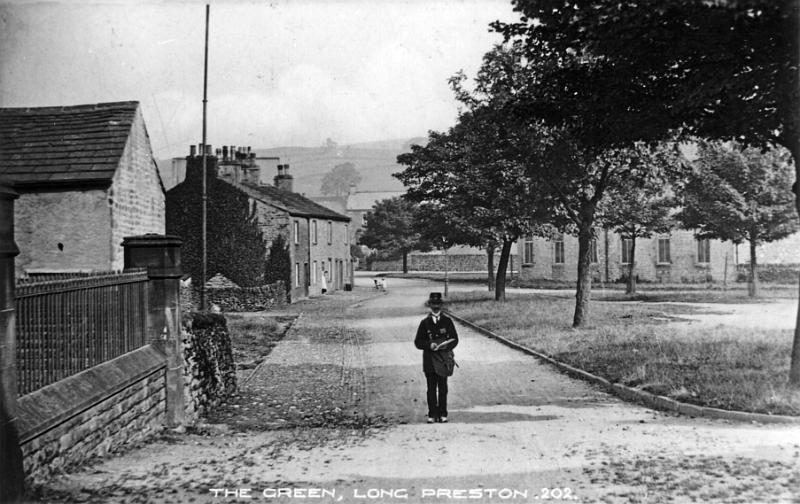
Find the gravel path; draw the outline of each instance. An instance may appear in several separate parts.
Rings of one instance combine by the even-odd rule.
[[[160,440],[52,482],[42,492],[50,500],[60,502],[407,502],[444,503],[469,498],[477,502],[528,502],[552,500],[594,502],[800,502],[800,427],[751,425],[671,416],[619,401],[585,383],[568,378],[535,359],[460,327],[461,342],[455,353],[460,365],[450,383],[450,424],[425,424],[424,386],[420,352],[411,344],[415,328],[425,312],[422,302],[429,291],[441,288],[425,282],[391,279],[388,293],[360,300],[358,296],[330,296],[298,308],[305,311],[284,340],[277,345],[235,401],[188,434],[167,434]]]

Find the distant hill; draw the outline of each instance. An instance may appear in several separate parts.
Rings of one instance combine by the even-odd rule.
[[[403,169],[395,160],[399,154],[410,151],[410,145],[425,143],[423,136],[410,139],[398,139],[330,147],[290,147],[258,148],[254,149],[258,157],[279,157],[281,163],[290,165],[290,173],[294,178],[294,191],[310,197],[321,195],[320,188],[324,175],[337,165],[348,162],[352,163],[363,179],[357,187],[358,191],[404,191],[404,185],[391,175]],[[167,186],[172,187],[166,180],[176,180],[176,174],[171,173],[171,160],[157,160],[158,165]],[[262,182],[271,183],[274,173],[262,173]]]

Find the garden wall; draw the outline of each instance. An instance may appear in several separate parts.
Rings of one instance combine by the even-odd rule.
[[[89,460],[128,447],[153,435],[162,429],[166,419],[166,356],[157,344],[146,346],[20,397],[18,402],[20,438],[26,476],[38,480]],[[235,392],[237,384],[230,340],[225,319],[222,315],[193,313],[184,316],[183,338],[186,421],[191,422]]]
[[[760,282],[782,284],[797,284],[800,277],[800,264],[757,264],[758,277]],[[737,282],[747,282],[749,273],[749,264],[737,264]]]
[[[218,306],[222,312],[263,311],[286,305],[286,291],[283,282],[279,281],[274,283],[258,287],[208,288],[206,293],[208,302]]]
[[[102,456],[115,449],[146,438],[161,429],[165,419],[165,355],[151,344],[20,397],[18,402],[21,445],[26,475],[31,478],[39,479],[96,456]]]
[[[235,392],[237,388],[236,376],[230,337],[224,315],[209,313],[192,313],[184,316],[183,325],[183,340],[185,361],[184,370],[184,394],[188,421],[194,420]]]

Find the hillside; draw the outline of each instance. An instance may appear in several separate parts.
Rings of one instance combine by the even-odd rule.
[[[390,175],[403,169],[396,162],[396,156],[405,151],[398,149],[357,148],[349,146],[335,148],[319,147],[284,147],[256,150],[257,156],[279,156],[282,163],[290,165],[290,172],[294,177],[295,192],[304,193],[308,196],[319,196],[322,179],[334,166],[348,162],[352,163],[363,179],[356,189],[363,191],[403,191],[403,184]]]
[[[290,172],[294,177],[294,188],[296,192],[311,196],[321,196],[320,187],[324,175],[337,165],[348,162],[353,163],[362,177],[362,182],[356,187],[360,191],[404,191],[404,186],[391,175],[403,168],[396,163],[397,155],[410,150],[411,143],[422,143],[426,139],[417,137],[412,139],[399,139],[331,147],[292,147],[258,148],[254,149],[258,157],[280,157],[281,163],[290,165]],[[157,163],[168,188],[172,187],[180,176],[172,173],[171,160],[158,160]],[[262,181],[270,184],[274,174],[270,173],[262,173]]]

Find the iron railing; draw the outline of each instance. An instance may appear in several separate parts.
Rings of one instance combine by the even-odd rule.
[[[81,274],[67,278],[33,278],[16,281],[16,342],[18,385],[19,396],[26,394],[145,345],[148,341],[146,334],[146,321],[148,300],[147,291],[148,280],[146,269],[121,272],[106,272],[90,274]]]

